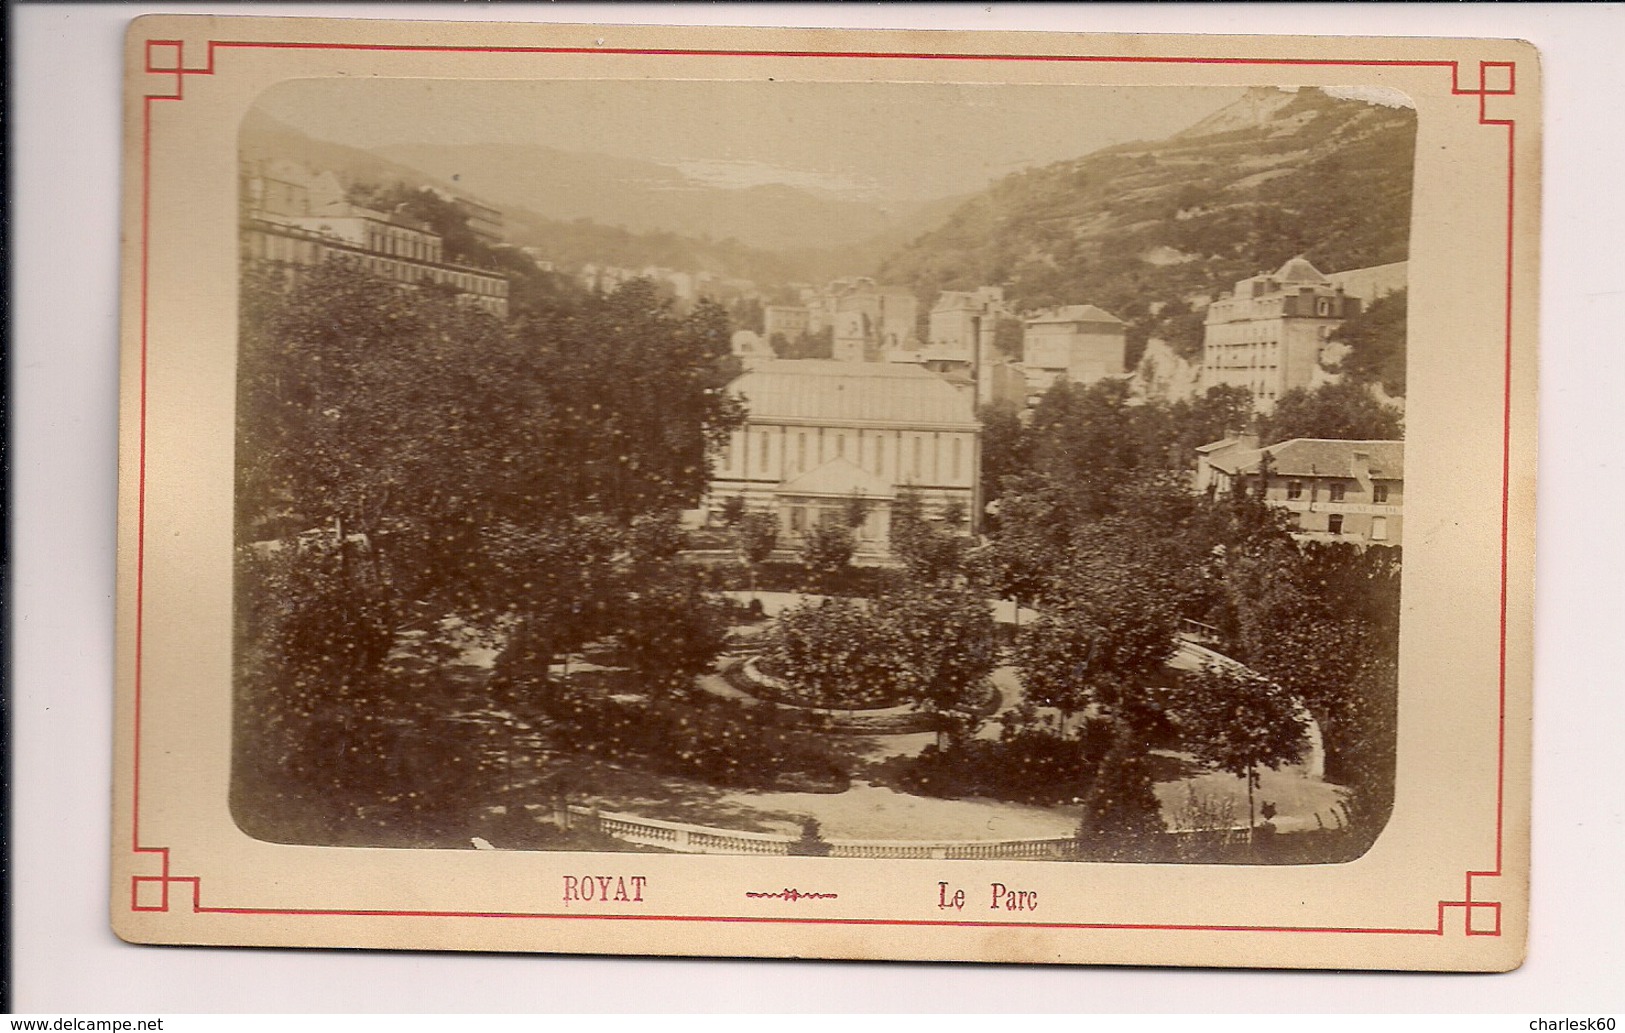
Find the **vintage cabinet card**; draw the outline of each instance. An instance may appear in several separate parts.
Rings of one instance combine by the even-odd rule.
[[[728,30],[157,16],[134,21],[128,36],[118,706],[112,918],[131,942],[1161,965],[1506,970],[1521,962],[1526,936],[1540,78],[1530,46],[1485,40]]]

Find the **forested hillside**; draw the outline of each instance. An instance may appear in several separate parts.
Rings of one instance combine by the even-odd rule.
[[[1251,91],[1237,103],[1181,134],[1159,142],[1128,144],[1009,176],[962,205],[941,228],[921,235],[881,264],[881,280],[910,286],[927,306],[938,292],[1001,283],[1018,311],[1074,302],[1097,304],[1142,327],[1152,304],[1174,302],[1168,315],[1187,311],[1182,299],[1226,289],[1235,281],[1302,254],[1326,273],[1398,261],[1407,258],[1416,121],[1414,109],[1337,98],[1309,88],[1288,96],[1266,88]]]

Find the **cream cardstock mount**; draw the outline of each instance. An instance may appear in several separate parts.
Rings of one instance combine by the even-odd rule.
[[[1234,966],[1505,970],[1521,962],[1527,912],[1539,109],[1537,57],[1528,46],[1500,41],[724,30],[181,17],[139,19],[128,35],[118,703],[112,914],[116,931],[131,942],[741,956]],[[1002,860],[397,849],[277,844],[246,836],[231,818],[233,464],[238,235],[238,125],[255,98],[280,82],[337,76],[496,80],[724,80],[889,84],[948,82],[1080,85],[1382,86],[1413,100],[1418,122],[1410,262],[1407,549],[1400,641],[1399,757],[1393,818],[1364,857],[1329,865],[1174,865]]]

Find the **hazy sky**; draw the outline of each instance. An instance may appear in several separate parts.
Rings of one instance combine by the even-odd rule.
[[[462,81],[415,79],[325,79],[292,81],[272,88],[257,102],[264,112],[313,136],[364,148],[400,143],[515,143],[682,163],[689,172],[719,182],[787,182],[879,197],[923,199],[977,189],[991,179],[1027,165],[1071,158],[1117,142],[1163,139],[1240,96],[1242,88],[809,83],[686,81]]]

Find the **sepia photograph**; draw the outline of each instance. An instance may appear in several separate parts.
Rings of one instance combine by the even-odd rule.
[[[1237,864],[1324,864],[1359,858],[1381,834],[1393,803],[1403,526],[1407,268],[1417,113],[1395,89],[742,82],[326,80],[281,83],[259,97],[240,125],[240,331],[237,364],[232,816],[246,834],[272,842],[330,846]]]
[[[1521,963],[1526,913],[1539,85],[1531,50],[1509,41],[872,32],[166,17],[136,20],[127,37],[119,649],[111,914],[116,933],[138,943],[1001,962],[1505,970]]]

